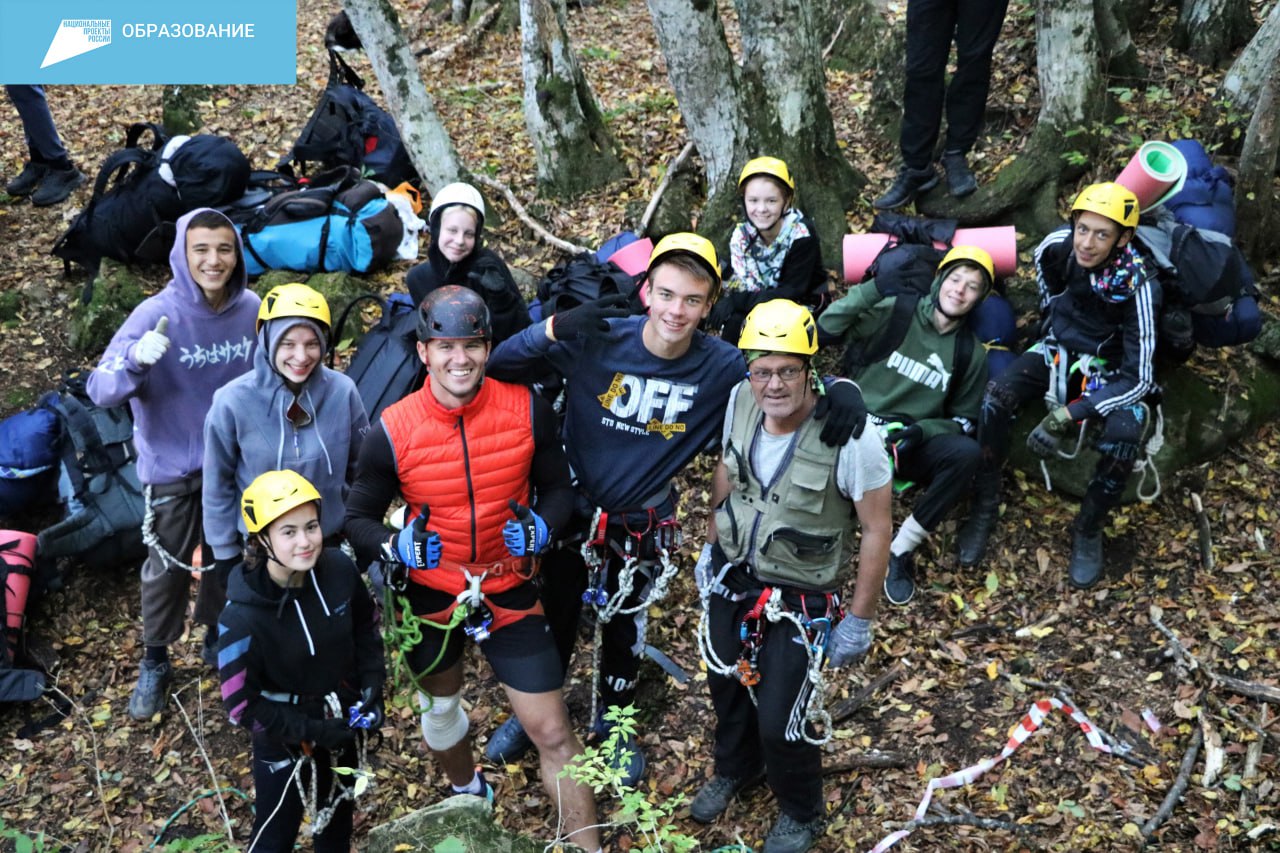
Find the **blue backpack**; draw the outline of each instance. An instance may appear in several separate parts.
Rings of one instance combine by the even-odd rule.
[[[16,516],[51,503],[56,495],[57,469],[61,431],[57,416],[49,408],[38,406],[32,409],[20,412],[0,421],[0,517]]]

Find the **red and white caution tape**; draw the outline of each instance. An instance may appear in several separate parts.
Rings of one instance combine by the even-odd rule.
[[[997,757],[984,759],[976,764],[946,776],[931,780],[912,820],[924,819],[935,790],[959,787],[973,783],[991,769],[1006,759],[1039,728],[1052,710],[1056,708],[1076,722],[1085,735],[1091,747],[1101,752],[1112,753],[1112,748],[1106,744],[1085,714],[1077,709],[1055,698],[1047,698],[1036,701],[1012,731],[1003,750]],[[890,834],[875,846],[869,853],[882,853],[910,834],[913,830],[903,829]]]

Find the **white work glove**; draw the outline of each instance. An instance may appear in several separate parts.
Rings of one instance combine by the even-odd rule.
[[[827,648],[828,663],[833,667],[840,667],[854,662],[861,658],[869,651],[872,641],[872,621],[850,614],[840,621],[832,633]]]
[[[703,545],[694,569],[695,581],[700,594],[704,596],[708,594],[710,585],[714,580],[716,572],[711,559],[712,545],[708,543]]]
[[[170,339],[163,333],[166,331],[168,322],[167,317],[162,317],[157,324],[156,329],[145,332],[135,345],[133,357],[138,364],[145,367],[150,367],[157,363],[170,346]]]

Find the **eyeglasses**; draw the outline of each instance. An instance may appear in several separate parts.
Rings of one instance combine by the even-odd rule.
[[[804,374],[806,368],[799,366],[788,366],[775,370],[760,368],[750,369],[747,374],[751,382],[759,384],[768,384],[775,375],[785,383],[791,383]]]

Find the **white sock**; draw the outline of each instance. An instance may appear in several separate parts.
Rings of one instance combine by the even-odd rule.
[[[451,785],[452,789],[459,794],[466,794],[479,795],[484,792],[484,783],[478,770],[469,785],[463,786]]]
[[[915,520],[914,515],[910,515],[903,523],[899,531],[894,538],[891,544],[891,555],[900,556],[913,550],[929,536],[928,532]]]

